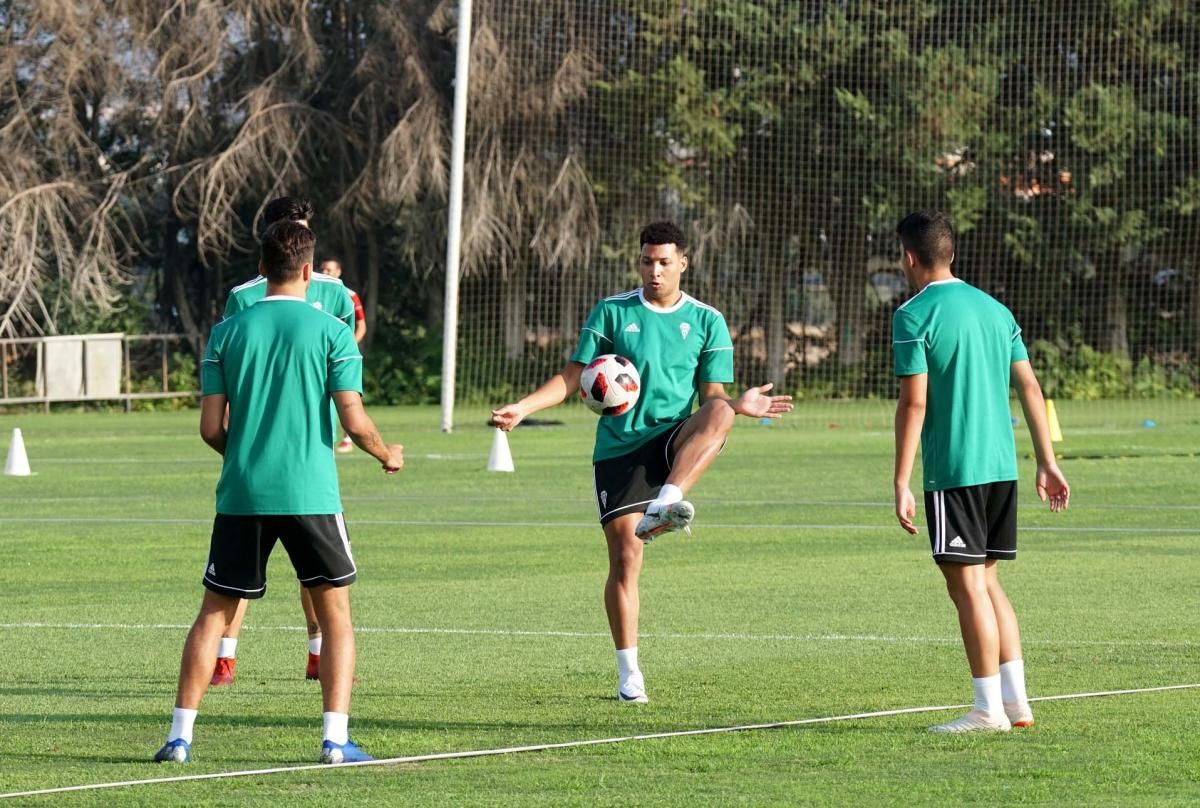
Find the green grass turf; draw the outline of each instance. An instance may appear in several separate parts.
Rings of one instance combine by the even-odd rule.
[[[516,474],[483,472],[491,436],[482,410],[459,413],[456,432],[442,435],[434,409],[376,410],[385,438],[405,443],[408,468],[388,478],[362,453],[337,459],[360,577],[353,591],[360,660],[351,731],[372,754],[389,757],[789,720],[969,701],[970,689],[953,611],[928,555],[927,537],[907,538],[891,517],[891,413],[886,401],[804,408],[790,421],[765,427],[743,418],[724,453],[690,496],[699,509],[693,540],[668,536],[649,546],[642,582],[642,663],[653,702],[641,708],[616,704],[614,666],[601,599],[606,559],[591,497],[589,416],[577,407],[549,411],[563,426],[518,430],[511,438]],[[21,425],[36,477],[0,479],[0,793],[90,783],[304,764],[315,760],[320,740],[318,687],[302,679],[304,635],[286,554],[271,559],[269,596],[252,605],[240,645],[237,684],[205,696],[190,766],[167,768],[146,762],[166,737],[182,640],[198,603],[219,459],[198,440],[195,413],[132,414],[65,413],[0,416],[0,442]],[[953,711],[741,733],[664,739],[481,759],[268,775],[26,798],[28,804],[288,805],[985,804],[1183,805],[1200,801],[1200,689],[1036,704],[1037,727],[1004,735],[942,738],[924,730]],[[1155,413],[1142,403],[1061,403],[1063,466],[1075,491],[1069,512],[1053,516],[1033,497],[1030,459],[1021,462],[1021,555],[1002,575],[1022,621],[1032,696],[1200,682],[1197,608],[1200,405],[1173,401]],[[1017,451],[1030,452],[1021,425]]]

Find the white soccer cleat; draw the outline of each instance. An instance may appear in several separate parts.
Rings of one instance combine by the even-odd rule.
[[[1031,708],[1028,702],[1016,703],[1004,702],[1004,711],[1013,728],[1025,728],[1033,726],[1035,722]]]
[[[621,703],[640,704],[648,703],[648,697],[645,690],[644,680],[641,672],[633,673],[625,682],[619,684],[618,691],[618,699]]]
[[[997,717],[981,711],[973,709],[963,716],[945,723],[929,727],[929,732],[946,733],[956,733],[980,731],[1010,731],[1011,725],[1008,718],[1003,714]]]
[[[670,532],[682,530],[686,535],[691,535],[690,525],[695,513],[694,505],[686,501],[680,501],[652,510],[648,509],[635,528],[635,535],[645,543],[648,543],[658,536]]]

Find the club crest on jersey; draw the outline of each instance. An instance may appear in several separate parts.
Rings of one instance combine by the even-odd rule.
[[[313,307],[319,310],[323,308],[322,304],[320,301],[316,301],[312,303]]]
[[[682,339],[686,340],[691,329],[690,323],[685,322],[680,324],[680,331]]]

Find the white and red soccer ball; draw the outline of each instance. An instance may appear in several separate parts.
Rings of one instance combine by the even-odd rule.
[[[599,415],[614,416],[624,414],[635,405],[640,395],[641,381],[638,371],[628,359],[614,354],[606,354],[596,358],[583,369],[580,379],[580,396],[587,407]]]

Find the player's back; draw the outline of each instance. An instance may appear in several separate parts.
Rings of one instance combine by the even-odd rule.
[[[219,364],[229,405],[229,426],[224,468],[218,488],[218,511],[224,513],[333,513],[341,510],[333,457],[333,427],[329,417],[330,379],[342,363],[361,360],[347,325],[297,297],[264,297],[260,302],[213,328],[211,360]]]
[[[304,299],[315,308],[324,311],[348,324],[352,324],[354,313],[354,303],[342,281],[320,273],[313,273]],[[228,293],[224,317],[229,318],[236,314],[249,308],[265,298],[267,289],[267,278],[259,276],[232,288]]]
[[[897,310],[895,320],[898,354],[903,343],[917,343],[922,347],[928,384],[925,425],[922,440],[926,487],[947,488],[1016,478],[1015,449],[1011,425],[1009,389],[1011,363],[1027,357],[1018,326],[1007,308],[988,294],[958,279],[930,283]]]

